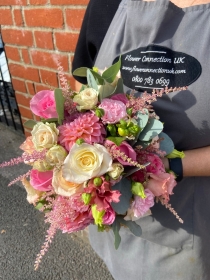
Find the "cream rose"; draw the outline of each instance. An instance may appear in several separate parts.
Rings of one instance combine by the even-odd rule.
[[[74,102],[78,104],[77,108],[79,111],[84,110],[89,110],[94,108],[94,106],[96,106],[98,102],[98,92],[92,88],[86,88],[86,89],[77,94],[73,99],[73,103]]]
[[[97,144],[91,145],[86,143],[80,144],[82,145],[74,144],[72,147],[69,154],[66,158],[64,162],[63,171],[63,176],[67,181],[76,183],[80,184],[94,177],[98,177],[104,174],[112,169],[112,158],[104,146]]]
[[[43,193],[42,191],[35,190],[31,185],[29,181],[25,178],[23,178],[22,181],[23,186],[24,186],[27,193],[27,201],[31,204],[32,204],[36,203],[39,198],[40,198]]]
[[[62,169],[59,170],[55,168],[53,174],[52,185],[54,189],[54,190],[58,195],[67,196],[69,197],[70,196],[74,194],[82,191],[83,189],[83,184],[79,184],[66,181],[63,177],[62,170]]]
[[[41,172],[44,172],[52,169],[53,167],[45,160],[37,160],[39,161],[35,161],[33,164],[33,169],[35,169]]]
[[[66,151],[63,147],[59,145],[56,145],[54,146],[47,151],[46,156],[46,161],[52,166],[53,166],[57,165],[62,164],[68,153]]]
[[[108,174],[112,179],[116,180],[120,177],[124,170],[124,168],[122,164],[118,163],[113,163],[112,166],[112,170],[108,172]]]
[[[34,127],[31,133],[32,135],[32,142],[33,142],[36,149],[39,150],[46,148],[48,149],[57,144],[57,142],[59,131],[54,123],[46,123],[38,122]]]

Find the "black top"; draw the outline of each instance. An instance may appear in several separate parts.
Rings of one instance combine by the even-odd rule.
[[[72,66],[72,73],[76,69],[80,67],[86,67],[93,68],[95,60],[103,40],[110,24],[116,12],[121,0],[90,0],[86,12],[81,29],[80,35],[78,41]],[[82,83],[86,83],[86,79],[80,77],[74,76],[78,81]]]

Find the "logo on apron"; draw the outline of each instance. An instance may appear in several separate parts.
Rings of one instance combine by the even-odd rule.
[[[182,87],[187,86],[191,84],[197,80],[201,74],[202,70],[201,65],[198,60],[191,56],[185,53],[177,52],[165,47],[154,45],[149,45],[149,46],[133,50],[122,55],[121,59],[122,63],[121,68],[121,74],[125,85],[130,88],[140,91],[145,90],[149,91],[153,89],[161,89],[167,87]]]

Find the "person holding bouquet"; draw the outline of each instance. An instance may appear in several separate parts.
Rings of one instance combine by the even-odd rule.
[[[136,237],[125,228],[120,229],[122,240],[117,251],[113,245],[114,239],[112,231],[98,233],[96,226],[90,226],[89,231],[90,241],[93,248],[104,261],[115,280],[139,279],[137,280],[170,279],[195,280],[199,279],[206,280],[210,279],[210,251],[208,247],[208,238],[210,230],[210,213],[208,207],[210,200],[210,117],[209,113],[210,95],[210,82],[209,78],[210,58],[209,54],[210,34],[210,1],[200,0],[171,1],[165,0],[148,1],[134,0],[90,0],[84,19],[73,62],[73,70],[85,66],[91,68],[95,66],[102,71],[122,56],[121,72],[126,90],[129,92],[134,89],[140,92],[167,87],[181,87],[188,86],[188,90],[172,92],[164,96],[154,103],[155,111],[164,125],[164,130],[174,141],[176,149],[184,151],[185,155],[183,159],[164,159],[165,168],[176,172],[178,182],[170,202],[185,223],[181,224],[158,202],[152,209],[152,215],[144,217],[136,221],[142,228],[142,237]],[[85,79],[74,76],[81,83],[87,83]]]

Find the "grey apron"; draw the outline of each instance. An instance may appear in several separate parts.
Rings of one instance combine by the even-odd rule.
[[[156,111],[164,123],[164,131],[171,136],[177,149],[182,150],[193,149],[210,145],[210,78],[210,4],[195,6],[183,9],[177,7],[167,0],[156,0],[156,2],[146,2],[135,0],[124,0],[120,5],[107,33],[97,58],[95,65],[100,69],[110,66],[118,56],[122,55],[122,67],[127,88],[134,88],[142,90],[177,84],[181,86],[188,85],[188,90],[171,93],[161,98],[154,104]],[[210,226],[210,213],[209,209],[210,197],[210,177],[189,177],[182,180],[176,187],[170,201],[173,207],[184,221],[182,225],[172,214],[160,204],[156,204],[152,209],[152,215],[138,220],[143,230],[142,238],[135,237],[125,227],[120,230],[122,240],[118,250],[114,250],[114,237],[112,232],[98,233],[95,226],[90,226],[89,233],[91,245],[98,254],[104,260],[115,280],[137,280],[175,280],[179,279],[186,280],[210,280],[210,246],[209,242]]]

